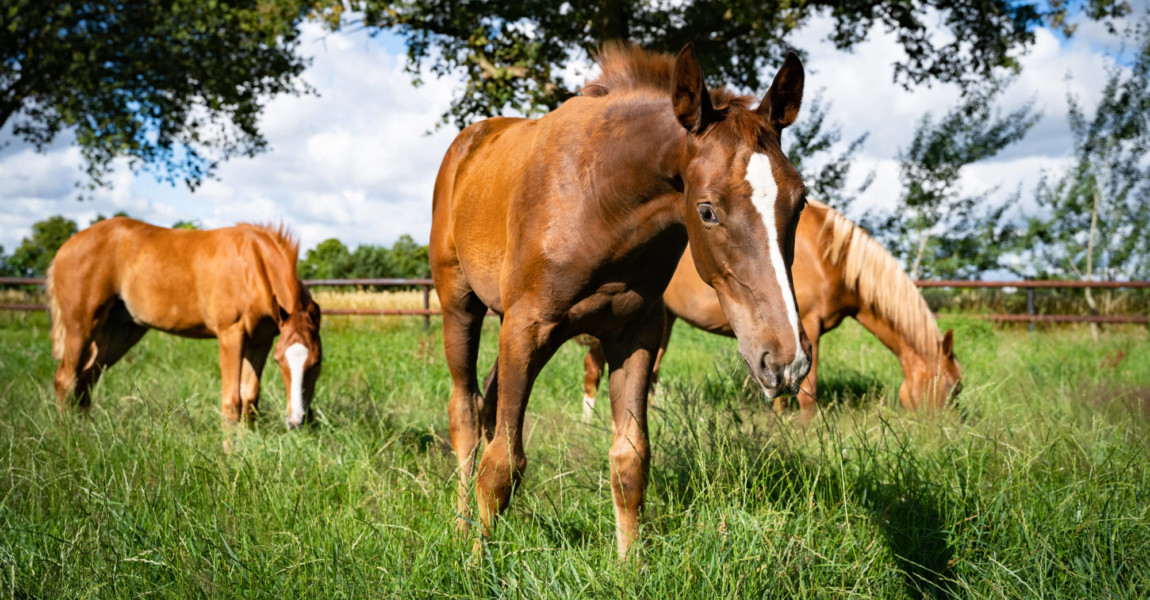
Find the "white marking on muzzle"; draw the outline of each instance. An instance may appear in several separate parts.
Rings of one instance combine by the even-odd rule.
[[[302,390],[304,366],[308,357],[308,348],[300,343],[294,343],[286,350],[284,356],[288,363],[291,378],[290,401],[290,412],[288,416],[288,425],[297,426],[302,423],[305,415],[305,409],[303,405],[303,395]]]
[[[769,155],[754,153],[748,162],[746,178],[752,189],[752,202],[762,217],[767,233],[767,243],[771,264],[779,287],[779,291],[785,302],[785,309],[794,334],[795,342],[795,356],[788,370],[794,372],[800,369],[802,362],[806,360],[806,355],[801,346],[799,331],[799,319],[793,296],[786,273],[786,269],[779,243],[778,230],[776,226],[776,203],[778,195],[778,183],[774,176]]]

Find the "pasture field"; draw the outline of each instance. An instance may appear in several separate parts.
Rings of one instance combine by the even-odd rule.
[[[254,429],[238,438],[230,455],[222,452],[215,343],[150,334],[99,384],[90,416],[56,416],[46,315],[3,314],[0,325],[0,597],[489,598],[920,598],[1136,598],[1150,591],[1150,341],[1146,328],[1105,329],[1096,343],[1085,328],[1045,330],[997,329],[971,318],[942,317],[942,327],[954,327],[966,381],[959,411],[908,413],[897,405],[898,366],[893,356],[851,321],[823,342],[821,391],[826,409],[809,425],[779,417],[748,387],[733,342],[678,326],[665,364],[659,407],[652,411],[653,460],[640,561],[617,564],[607,462],[610,433],[605,389],[591,426],[579,423],[583,347],[566,344],[541,375],[528,408],[528,472],[483,559],[473,560],[472,539],[454,531],[454,459],[446,436],[448,383],[436,320],[426,335],[419,319],[328,318],[324,322],[325,361],[313,426],[297,433],[283,430],[284,391],[273,361],[265,372],[262,412]],[[493,358],[497,320],[487,319],[481,363],[484,372]]]

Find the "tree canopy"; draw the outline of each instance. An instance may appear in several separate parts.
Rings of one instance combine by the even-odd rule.
[[[89,186],[101,186],[114,158],[127,157],[134,169],[147,169],[166,182],[182,181],[192,189],[223,160],[238,155],[255,155],[267,145],[257,123],[265,102],[273,96],[307,90],[298,78],[308,63],[298,53],[298,25],[310,6],[298,0],[126,0],[104,1],[54,0],[1,0],[0,20],[0,128],[12,120],[14,135],[42,150],[64,130],[72,130],[84,158]]]
[[[4,260],[13,275],[21,277],[40,277],[44,276],[56,253],[63,244],[78,231],[77,224],[72,220],[62,216],[53,216],[33,224],[31,236],[24,238],[11,256]]]
[[[856,47],[877,27],[895,32],[906,57],[894,65],[894,81],[906,86],[936,82],[970,83],[987,78],[1000,68],[1017,69],[1019,56],[1034,40],[1033,28],[1046,22],[1070,35],[1077,14],[1095,20],[1127,15],[1131,7],[1123,0],[1087,0],[1079,13],[1065,0],[1052,0],[1043,4],[1013,0],[986,0],[975,3],[952,0],[759,0],[687,0],[675,3],[658,0],[472,0],[319,0],[315,8],[332,27],[344,26],[347,13],[363,14],[362,24],[377,31],[394,30],[407,41],[408,68],[417,82],[423,65],[437,76],[462,76],[466,84],[442,119],[461,127],[474,120],[513,109],[527,114],[550,109],[574,92],[563,82],[562,73],[567,64],[593,53],[606,40],[629,40],[651,49],[676,52],[687,42],[694,42],[710,83],[762,91],[767,83],[762,77],[773,70],[791,44],[791,34],[809,24],[816,15],[829,15],[834,26],[828,38],[842,51]],[[949,35],[935,36],[931,30],[938,22]]]
[[[1040,118],[1029,103],[1004,115],[995,105],[1006,84],[993,82],[970,91],[962,101],[936,121],[929,113],[921,118],[909,147],[900,152],[900,175],[904,187],[893,212],[874,209],[863,221],[907,267],[912,277],[968,278],[999,266],[1000,256],[1009,251],[1015,232],[1005,215],[1018,199],[994,206],[988,201],[994,190],[974,195],[963,195],[960,182],[961,172],[970,164],[993,157],[1005,148],[1021,139]]]
[[[1097,107],[1091,116],[1074,94],[1068,94],[1070,128],[1074,137],[1073,162],[1064,173],[1046,176],[1039,185],[1036,196],[1041,212],[1030,219],[1023,245],[1029,250],[1030,273],[1043,277],[1099,278],[1109,280],[1150,278],[1150,173],[1150,52],[1150,21],[1145,21],[1130,37],[1138,43],[1132,65],[1115,65],[1110,70]]]

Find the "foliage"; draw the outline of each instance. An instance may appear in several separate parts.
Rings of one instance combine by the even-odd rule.
[[[42,150],[64,130],[72,130],[84,157],[89,187],[102,186],[115,158],[126,157],[133,168],[152,171],[159,179],[173,183],[181,180],[193,190],[221,161],[234,156],[252,156],[265,148],[266,142],[257,125],[264,103],[273,96],[307,90],[298,78],[308,62],[297,55],[298,25],[310,6],[297,0],[159,0],[77,1],[5,0],[0,9],[0,127],[12,120],[14,134]]]
[[[1036,194],[1041,213],[1031,219],[1025,237],[1026,246],[1032,249],[1030,273],[1045,277],[1117,280],[1150,278],[1150,189],[1150,24],[1148,20],[1133,32],[1140,45],[1131,65],[1116,64],[1109,69],[1108,78],[1093,116],[1088,115],[1077,97],[1068,93],[1069,118],[1074,144],[1072,166],[1060,175],[1043,177]]]
[[[307,252],[299,267],[300,277],[307,279],[380,278],[430,278],[430,271],[427,247],[416,243],[411,236],[405,234],[400,236],[391,248],[362,244],[352,251],[336,238],[326,240]]]
[[[9,266],[19,277],[43,277],[60,247],[73,235],[78,231],[77,225],[73,220],[57,215],[33,224],[31,237],[25,237],[7,261]]]
[[[569,63],[580,62],[606,40],[629,40],[651,49],[676,52],[687,42],[695,43],[710,84],[730,84],[743,89],[763,90],[767,82],[760,78],[778,64],[789,47],[788,37],[821,14],[834,21],[829,38],[840,50],[849,51],[879,27],[896,33],[905,57],[894,64],[894,80],[906,86],[936,82],[970,83],[988,77],[998,68],[1018,70],[1017,56],[1033,42],[1033,27],[1047,21],[1071,34],[1074,25],[1064,1],[1042,6],[1010,0],[988,0],[975,4],[953,0],[877,0],[827,0],[746,2],[741,0],[667,2],[663,0],[575,0],[568,2],[505,0],[458,2],[451,0],[318,0],[316,11],[333,27],[343,26],[347,11],[362,11],[364,26],[378,30],[392,30],[403,36],[408,46],[407,68],[417,82],[424,65],[436,76],[462,76],[465,84],[442,119],[461,127],[474,120],[512,110],[527,114],[551,109],[572,93],[561,76]],[[1091,0],[1086,18],[1103,19],[1125,15],[1131,9],[1123,0]],[[932,34],[938,23],[953,37]]]
[[[178,220],[170,227],[173,229],[194,230],[198,230],[202,229],[202,224],[197,220]]]
[[[1005,116],[994,105],[1005,86],[1002,81],[967,91],[962,101],[936,122],[928,112],[919,123],[909,149],[900,152],[900,176],[904,188],[893,211],[874,210],[862,220],[908,268],[914,278],[967,279],[997,267],[1016,236],[1015,228],[1006,217],[1006,211],[1017,203],[1018,194],[998,206],[989,205],[989,198],[998,188],[972,196],[961,195],[960,176],[966,166],[991,157],[1018,140],[1040,119],[1031,102]]]
[[[829,154],[842,139],[841,126],[837,124],[829,125],[825,122],[831,105],[823,101],[821,89],[809,103],[809,107],[795,125],[788,129],[784,142],[789,139],[795,140],[787,143],[787,154],[791,163],[800,173],[810,198],[824,203],[846,214],[857,195],[869,188],[874,178],[873,170],[857,188],[847,190],[847,181],[852,164],[870,134],[864,134],[849,143],[843,151],[835,157]],[[817,165],[821,161],[821,165],[816,169],[811,165]]]
[[[90,225],[103,221],[109,218],[101,214],[97,214],[97,216],[90,221]],[[116,212],[112,214],[112,217],[131,217],[126,211],[116,211]]]
[[[0,591],[15,598],[128,597],[362,598],[1139,598],[1150,585],[1150,461],[1147,456],[1150,344],[1144,327],[1110,332],[1096,344],[1080,329],[1035,332],[966,328],[966,322],[943,320],[942,327],[960,326],[955,340],[966,378],[961,412],[911,413],[897,408],[898,362],[850,319],[823,342],[819,361],[827,408],[807,427],[779,418],[748,389],[734,341],[680,326],[663,367],[664,394],[649,412],[652,452],[640,564],[617,564],[608,471],[611,437],[605,388],[592,426],[579,423],[583,347],[565,344],[541,373],[527,409],[527,471],[482,560],[472,560],[472,537],[454,531],[456,461],[448,442],[446,404],[451,387],[437,319],[429,336],[415,318],[390,327],[362,318],[324,318],[324,372],[316,392],[317,425],[291,433],[283,430],[284,390],[275,361],[268,361],[257,425],[224,454],[220,429],[216,344],[152,332],[100,380],[90,417],[56,414],[47,316],[0,314],[0,479]],[[479,351],[482,373],[495,357],[498,321],[487,319]]]

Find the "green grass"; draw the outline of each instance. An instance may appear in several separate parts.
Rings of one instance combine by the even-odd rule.
[[[56,415],[46,317],[0,315],[0,583],[0,597],[319,597],[622,597],[1134,598],[1150,590],[1150,340],[1145,328],[1106,330],[1096,344],[1086,329],[1044,331],[996,330],[974,319],[948,318],[941,325],[955,327],[966,383],[959,410],[942,414],[908,413],[897,406],[898,364],[872,337],[850,322],[823,343],[821,392],[829,405],[809,426],[779,418],[748,388],[732,342],[678,326],[666,362],[659,408],[652,412],[653,466],[645,513],[641,562],[617,565],[606,453],[611,442],[604,389],[593,426],[579,424],[582,347],[567,344],[543,372],[528,408],[528,472],[483,561],[472,562],[471,540],[454,532],[454,459],[447,440],[445,408],[449,384],[437,330],[425,336],[418,321],[325,320],[325,369],[317,398],[318,424],[302,432],[283,431],[284,392],[274,365],[264,375],[263,415],[228,456],[222,449],[215,345],[152,333],[101,381],[90,417]],[[481,360],[484,371],[494,356],[495,322],[489,319]]]

